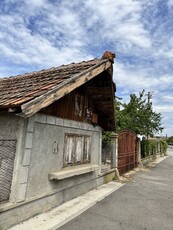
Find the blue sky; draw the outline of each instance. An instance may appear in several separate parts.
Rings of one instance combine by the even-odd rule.
[[[172,63],[173,55],[173,0],[118,0],[114,1],[110,0],[77,0],[73,1],[65,0],[1,0],[0,9],[0,77],[6,77],[69,63],[87,60],[97,57],[101,57],[105,50],[109,50],[116,53],[116,58],[114,66],[114,80],[117,85],[117,96],[122,97],[125,102],[128,102],[130,93],[137,93],[143,89],[147,92],[152,92],[152,100],[154,110],[162,113],[165,130],[163,134],[168,136],[173,135],[173,67]]]

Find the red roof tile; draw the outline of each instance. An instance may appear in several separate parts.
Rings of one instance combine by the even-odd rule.
[[[59,67],[30,73],[7,78],[0,79],[0,108],[11,107],[17,107],[24,103],[32,100],[37,97],[42,95],[68,80],[69,80],[77,74],[80,74],[85,71],[96,65],[100,62],[104,61],[100,59],[92,59],[94,60],[79,62],[81,63],[74,63],[67,65],[63,65]]]

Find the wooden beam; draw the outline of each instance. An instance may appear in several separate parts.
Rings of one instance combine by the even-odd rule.
[[[111,87],[87,87],[87,91],[91,96],[94,95],[110,95],[112,92]]]
[[[85,71],[80,74],[75,75],[70,79],[58,86],[52,90],[40,96],[33,100],[22,105],[21,108],[22,112],[18,115],[25,117],[28,117],[34,114],[44,108],[48,106],[59,99],[68,94],[75,89],[92,79],[96,76],[109,68],[112,64],[109,60],[103,60],[98,64],[88,70]]]
[[[113,107],[112,108],[114,107],[114,103],[111,101],[97,100],[98,101],[94,101],[94,105],[97,106],[111,107],[109,108]]]

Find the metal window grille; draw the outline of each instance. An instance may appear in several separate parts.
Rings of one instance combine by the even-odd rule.
[[[12,179],[13,173],[14,161],[16,149],[16,140],[0,140],[0,203],[8,201],[10,196]]]

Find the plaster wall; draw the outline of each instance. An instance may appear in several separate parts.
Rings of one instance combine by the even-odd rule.
[[[66,133],[86,135],[91,136],[91,163],[99,165],[100,163],[100,143],[101,129],[98,127],[93,127],[92,125],[79,122],[62,119],[41,114],[37,114],[32,121],[27,124],[33,127],[32,128],[32,136],[30,136],[30,143],[29,145],[31,149],[31,157],[29,165],[27,183],[26,200],[34,197],[38,197],[43,196],[48,194],[66,189],[93,179],[97,177],[96,173],[85,174],[81,176],[71,178],[60,181],[55,180],[51,181],[48,180],[48,174],[52,172],[56,172],[60,171],[63,167],[64,138]],[[34,123],[31,125],[31,122]]]
[[[101,185],[105,182],[103,177],[97,177],[99,178],[93,180],[87,181],[83,184],[76,185],[75,187],[72,187],[66,190],[63,190],[56,193],[54,193],[48,196],[45,196],[39,199],[34,200],[29,202],[21,203],[17,207],[17,205],[5,210],[4,208],[4,210],[0,208],[0,229],[3,230],[9,229],[11,227],[36,215],[37,214],[42,213],[51,209],[52,208],[62,204],[62,203],[66,202],[74,197],[80,196],[81,195],[87,192],[95,187]]]
[[[79,134],[91,136],[91,164],[101,165],[101,128],[85,123],[58,118],[42,114],[37,114],[27,119],[20,118],[14,115],[0,114],[0,126],[2,130],[0,138],[12,138],[17,139],[16,153],[13,176],[10,200],[8,203],[0,205],[0,229],[4,230],[16,224],[37,214],[48,210],[67,201],[85,193],[92,189],[96,188],[105,182],[99,175],[99,171],[95,171],[61,180],[48,180],[48,173],[61,171],[63,167],[63,158],[64,138],[66,133],[75,134]]]
[[[0,115],[0,138],[1,140],[10,139],[18,139],[19,132],[20,128],[20,125],[21,119],[18,117],[5,112],[1,112]]]
[[[16,140],[16,148],[14,164],[13,173],[10,196],[9,203],[11,203],[16,202],[18,198],[17,194],[21,193],[20,192],[19,180],[20,174],[21,163],[22,159],[23,151],[25,143],[25,132],[27,124],[27,120],[24,119],[18,116],[13,115],[6,112],[1,112],[0,115],[0,140]],[[4,204],[0,204],[0,208],[2,205]]]

